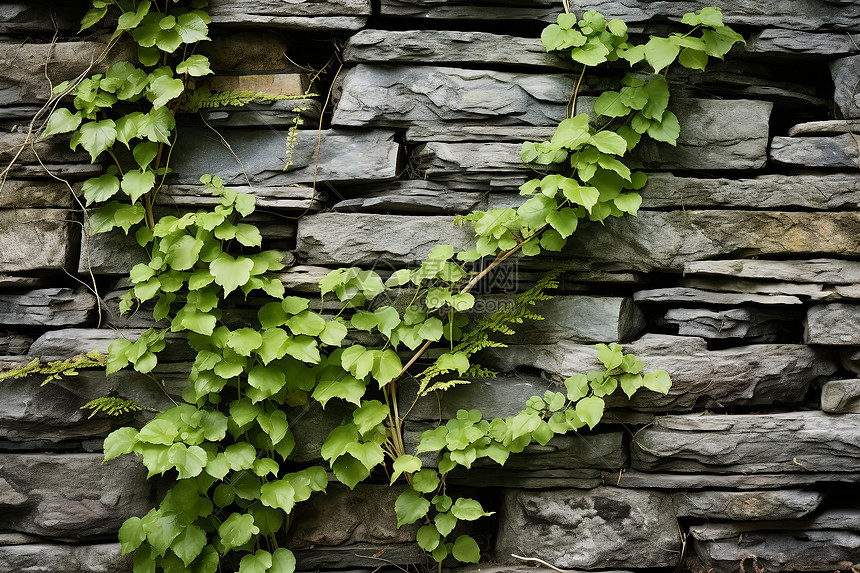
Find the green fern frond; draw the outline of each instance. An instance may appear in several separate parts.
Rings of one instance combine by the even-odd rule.
[[[92,351],[84,355],[78,355],[62,361],[51,361],[44,365],[38,357],[34,359],[26,365],[6,371],[0,373],[0,381],[11,379],[18,379],[33,375],[47,375],[46,379],[42,382],[42,386],[54,380],[60,379],[64,376],[76,376],[79,369],[88,368],[104,368],[108,358],[104,355],[97,351]]]
[[[94,399],[83,406],[79,409],[83,409],[93,410],[87,418],[91,418],[99,413],[103,413],[109,416],[117,417],[125,414],[142,410],[142,407],[133,401],[117,397],[111,397],[107,396]]]
[[[444,391],[458,385],[463,385],[468,384],[471,382],[467,380],[454,379],[456,380],[440,381],[435,383],[418,394],[422,397],[427,395],[432,392],[437,391]]]
[[[242,107],[251,103],[267,103],[280,100],[301,100],[319,96],[312,93],[297,95],[290,95],[270,94],[262,92],[239,91],[212,92],[207,88],[199,88],[190,93],[185,103],[185,108],[192,113],[201,109],[225,107]]]

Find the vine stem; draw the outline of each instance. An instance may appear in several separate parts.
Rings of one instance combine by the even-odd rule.
[[[584,64],[577,82],[573,96],[571,100],[567,114],[568,117],[572,117],[575,112],[575,108],[581,84],[588,66],[584,65]]]

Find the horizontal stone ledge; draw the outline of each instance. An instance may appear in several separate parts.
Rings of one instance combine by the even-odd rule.
[[[769,279],[802,283],[817,283],[841,285],[860,284],[860,261],[814,258],[805,260],[722,260],[689,262],[683,266],[685,276],[698,275],[758,279]]]
[[[747,571],[754,567],[765,567],[767,571],[833,571],[844,567],[846,563],[855,562],[860,548],[860,535],[851,532],[831,531],[799,531],[797,532],[758,532],[753,535],[744,535],[740,541],[736,537],[711,542],[694,540],[694,549],[705,568],[720,571],[738,571],[741,566]]]
[[[710,211],[692,210],[663,212],[641,211],[637,217],[609,218],[604,224],[583,222],[561,256],[546,253],[538,259],[521,259],[524,263],[567,269],[621,271],[680,270],[694,261],[730,256],[793,255],[854,256],[860,249],[860,213],[843,212],[827,213],[769,212],[718,210]],[[323,213],[304,217],[298,223],[297,247],[311,265],[341,265],[368,264],[383,267],[403,265],[424,259],[432,247],[438,244],[452,244],[457,249],[468,249],[474,245],[469,227],[454,226],[452,217],[389,216],[369,214]]]
[[[637,392],[631,400],[619,395],[607,399],[610,406],[649,411],[688,411],[695,408],[723,408],[731,406],[768,405],[798,403],[803,399],[813,379],[836,372],[837,362],[828,352],[803,345],[781,344],[761,344],[709,351],[703,339],[649,334],[636,341],[624,345],[625,351],[636,355],[644,364],[644,371],[663,369],[668,371],[674,382],[667,396],[643,389]],[[560,342],[552,345],[519,345],[482,352],[478,360],[488,367],[507,372],[523,367],[536,368],[561,378],[601,367],[596,358],[594,346]]]
[[[458,65],[468,64],[491,65],[509,65],[521,68],[539,68],[580,69],[580,65],[567,58],[547,52],[539,38],[526,38],[482,32],[435,30],[416,30],[398,31],[365,29],[350,37],[343,49],[343,59],[345,64],[366,63],[400,63]]]
[[[214,25],[249,26],[263,26],[275,28],[321,31],[356,30],[363,27],[371,13],[371,0],[328,0],[324,2],[313,0],[292,0],[274,3],[263,0],[250,0],[238,4],[225,0],[212,0],[206,9]]]
[[[0,209],[0,273],[11,273],[44,270],[62,270],[69,266],[69,257],[72,247],[71,238],[72,222],[69,210],[55,209]]]
[[[801,283],[777,281],[724,278],[720,277],[689,276],[678,280],[676,284],[681,287],[686,287],[714,291],[720,293],[736,293],[800,297],[804,301],[827,301],[857,298],[860,293],[860,285],[829,285],[810,283]]]
[[[304,186],[238,186],[234,185],[230,187],[240,193],[255,195],[257,209],[275,210],[291,213],[304,213],[310,211],[319,211],[322,207],[322,203],[328,197],[324,189],[316,190],[312,187]],[[219,198],[211,194],[209,190],[199,185],[173,185],[165,186],[160,190],[156,200],[157,204],[178,206],[186,209],[197,208],[210,209],[219,204]]]
[[[637,291],[634,295],[634,300],[640,303],[663,304],[694,304],[724,306],[734,306],[746,304],[763,305],[801,305],[802,301],[795,296],[779,295],[769,295],[749,293],[737,293],[715,292],[696,288],[684,287],[672,287],[668,288],[654,289]]]
[[[84,325],[94,317],[96,306],[96,298],[83,288],[74,291],[69,288],[48,288],[33,290],[23,294],[0,294],[0,325],[43,326],[50,327]]]
[[[829,381],[822,386],[821,401],[821,407],[823,411],[833,413],[860,413],[860,379],[850,379],[846,380],[833,380]]]
[[[36,181],[24,180],[5,180],[0,189],[0,208],[28,209],[37,208],[62,208],[67,209],[72,206],[72,193],[67,185],[61,182]]]
[[[133,566],[132,555],[121,555],[121,547],[119,543],[108,543],[92,545],[65,545],[42,543],[33,543],[21,545],[0,545],[0,572],[5,573],[15,573],[33,571],[48,573],[90,573],[94,571],[101,573],[127,573]]]
[[[69,329],[49,331],[38,337],[29,348],[28,355],[47,360],[63,360],[95,350],[107,354],[110,344],[117,339],[123,338],[134,341],[146,331],[144,329],[70,328]],[[168,333],[166,335],[167,346],[159,354],[159,362],[170,362],[193,361],[196,357],[196,353],[186,346],[184,333]]]
[[[546,0],[539,0],[520,2],[496,2],[492,4],[483,3],[477,4],[464,0],[434,0],[419,2],[412,0],[382,0],[381,7],[381,15],[390,17],[403,18],[473,20],[535,20],[550,23],[555,22],[560,9]]]
[[[186,127],[173,152],[172,165],[174,171],[168,182],[172,184],[197,185],[202,174],[217,173],[227,185],[278,186],[309,183],[356,184],[378,181],[393,180],[398,175],[399,144],[394,141],[394,132],[389,130],[325,130],[320,133],[315,130],[298,130],[292,142],[289,130],[255,129],[222,129],[217,133],[202,127]],[[204,164],[198,160],[201,156],[208,158]],[[320,151],[317,158],[318,142]]]
[[[332,211],[348,213],[386,213],[414,215],[433,215],[466,214],[479,210],[486,210],[488,206],[488,194],[484,192],[476,192],[451,189],[447,186],[423,180],[405,180],[370,186],[370,191],[356,190],[360,195],[348,197],[339,201],[332,206]]]
[[[0,454],[0,515],[7,530],[72,541],[113,537],[127,517],[144,515],[151,507],[150,486],[146,479],[146,470],[134,456],[127,456],[102,465],[102,454]]]
[[[860,152],[854,136],[850,134],[825,137],[816,136],[798,137],[774,137],[771,142],[770,153],[771,160],[779,164],[792,166],[836,168],[857,168],[860,163]]]
[[[779,210],[788,207],[796,207],[814,210],[826,210],[835,209],[854,210],[860,208],[860,175],[849,173],[804,175],[761,175],[756,177],[739,179],[717,178],[680,177],[669,173],[657,172],[648,174],[648,182],[640,192],[643,198],[642,209],[660,209],[676,207],[692,208],[699,207],[737,207],[753,209],[768,209]]]
[[[477,487],[497,487],[523,489],[548,489],[564,488],[593,489],[609,482],[614,483],[611,479],[615,474],[610,475],[600,470],[580,468],[574,469],[527,469],[519,470],[506,467],[489,468],[481,468],[473,465],[471,469],[456,469],[447,475],[446,482],[453,485]]]
[[[787,520],[738,523],[710,523],[690,527],[690,534],[696,539],[703,541],[716,541],[722,539],[736,538],[747,532],[770,530],[792,530],[797,531],[820,530],[845,530],[860,531],[860,510],[854,509],[826,509],[813,517],[796,520]]]
[[[712,488],[719,488],[737,490],[758,490],[813,486],[822,483],[825,487],[835,483],[847,483],[852,484],[860,482],[860,476],[856,473],[796,473],[792,474],[782,473],[743,474],[681,473],[647,472],[635,469],[625,469],[616,483],[618,487],[636,489],[698,490]]]
[[[854,133],[860,130],[860,119],[842,119],[840,120],[827,120],[806,122],[795,125],[789,129],[788,134],[791,137],[808,135],[809,134],[835,134]]]
[[[831,58],[853,54],[859,51],[857,44],[853,41],[851,32],[836,33],[832,32],[806,32],[795,29],[769,28],[752,33],[744,49],[744,53],[772,57],[776,56],[785,57],[799,57],[810,56]]]
[[[830,304],[812,306],[808,311],[804,323],[804,341],[810,344],[835,345],[860,345],[860,332],[854,327],[860,317],[860,305],[841,303],[830,303]]]
[[[632,464],[634,468],[647,471],[739,473],[855,472],[860,454],[860,416],[853,414],[831,415],[818,412],[799,412],[795,413],[750,415],[701,415],[669,416],[656,419],[653,425],[638,432],[632,439]]]
[[[30,136],[25,129],[10,133],[0,133],[0,162],[8,166],[14,159],[16,166],[36,166],[43,162],[48,166],[66,164],[90,164],[90,154],[72,151],[69,144],[71,138],[66,134],[61,134],[45,139]],[[45,176],[49,177],[46,172]]]
[[[515,562],[511,554],[536,555],[560,568],[600,568],[623,567],[633,563],[640,567],[671,567],[678,563],[681,548],[676,518],[672,514],[671,500],[668,494],[658,492],[626,490],[608,487],[602,487],[591,490],[564,489],[546,491],[506,490],[503,498],[495,550],[497,559],[504,562]]]
[[[764,490],[739,492],[725,491],[712,491],[682,492],[672,497],[676,516],[713,520],[728,520],[743,521],[793,519],[804,517],[817,509],[822,500],[822,496],[819,492],[806,490]]]
[[[509,126],[475,125],[448,123],[443,125],[425,124],[421,123],[407,127],[405,138],[407,142],[495,142],[517,142],[550,140],[555,132],[555,127],[525,126]]]

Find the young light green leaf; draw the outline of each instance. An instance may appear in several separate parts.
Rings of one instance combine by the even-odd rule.
[[[82,117],[80,112],[73,113],[69,110],[65,108],[57,108],[51,115],[41,135],[42,138],[46,138],[58,133],[65,133],[73,131],[79,127],[82,121]]]
[[[395,502],[395,510],[397,517],[397,529],[403,525],[410,524],[425,516],[429,510],[430,506],[430,502],[419,493],[410,488],[400,494]]]
[[[471,563],[478,563],[480,559],[480,550],[476,541],[471,537],[467,535],[459,535],[453,544],[452,554],[454,558],[462,562]]]
[[[656,370],[645,374],[643,378],[643,386],[655,392],[666,394],[668,393],[672,383],[669,374],[664,370]]]
[[[200,55],[192,55],[178,65],[176,69],[177,73],[186,73],[192,76],[198,77],[208,75],[213,73],[210,67],[209,59],[204,56]]]

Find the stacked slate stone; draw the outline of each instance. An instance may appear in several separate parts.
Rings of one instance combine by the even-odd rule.
[[[419,402],[410,414],[406,442],[461,408],[477,407],[488,417],[513,415],[532,396],[596,365],[593,343],[619,341],[650,368],[670,371],[674,384],[667,396],[644,392],[631,400],[613,399],[607,422],[594,431],[560,437],[513,457],[503,471],[490,463],[451,477],[452,485],[468,491],[496,514],[477,530],[488,564],[462,571],[534,571],[511,555],[539,558],[560,569],[809,572],[849,571],[860,562],[860,327],[860,5],[847,0],[723,0],[725,21],[743,33],[749,43],[703,73],[671,70],[669,78],[682,131],[678,146],[644,145],[634,160],[650,174],[640,215],[582,226],[561,256],[516,261],[495,290],[525,290],[550,267],[564,269],[558,295],[536,308],[548,320],[520,326],[509,347],[484,354],[481,363],[502,373]],[[517,187],[533,174],[518,159],[522,141],[547,139],[564,116],[580,69],[543,51],[538,35],[563,7],[553,0],[299,0],[280,2],[210,0],[215,41],[206,50],[217,72],[210,88],[311,97],[248,107],[204,109],[200,117],[182,117],[170,184],[160,197],[164,213],[208,204],[196,181],[206,171],[257,197],[265,245],[286,250],[291,267],[281,276],[289,292],[308,295],[330,268],[357,265],[384,273],[420,262],[435,244],[470,245],[469,231],[452,225],[455,214],[518,204]],[[0,368],[106,349],[114,336],[134,337],[153,324],[146,309],[122,318],[116,310],[128,269],[146,256],[121,234],[89,237],[75,194],[82,180],[100,171],[58,137],[22,148],[30,122],[58,82],[83,72],[102,50],[104,37],[75,38],[83,3],[8,2],[0,6],[0,159],[16,161],[0,191]],[[41,387],[39,377],[0,382],[0,571],[129,571],[114,539],[123,519],[146,512],[160,489],[128,455],[101,467],[100,442],[112,428],[145,420],[178,398],[191,355],[181,340],[170,340],[156,372],[164,393],[143,375],[89,371]],[[370,483],[349,491],[333,482],[328,493],[298,507],[290,537],[302,571],[422,570],[428,563],[408,527],[396,530],[393,503],[400,490]],[[571,11],[595,9],[626,21],[635,35],[671,32],[682,14],[713,3],[695,0],[571,0]],[[321,441],[350,414],[331,405],[324,414],[318,404],[297,416],[295,463],[317,463]],[[89,400],[107,394],[133,399],[146,410],[117,419],[79,410]],[[338,44],[343,66],[314,83],[294,62],[324,65]],[[609,76],[587,74],[576,111],[590,113],[591,97],[612,84]],[[290,134],[298,113],[303,123],[295,138]],[[254,312],[251,299],[234,313]],[[323,104],[335,76],[328,110]]]

